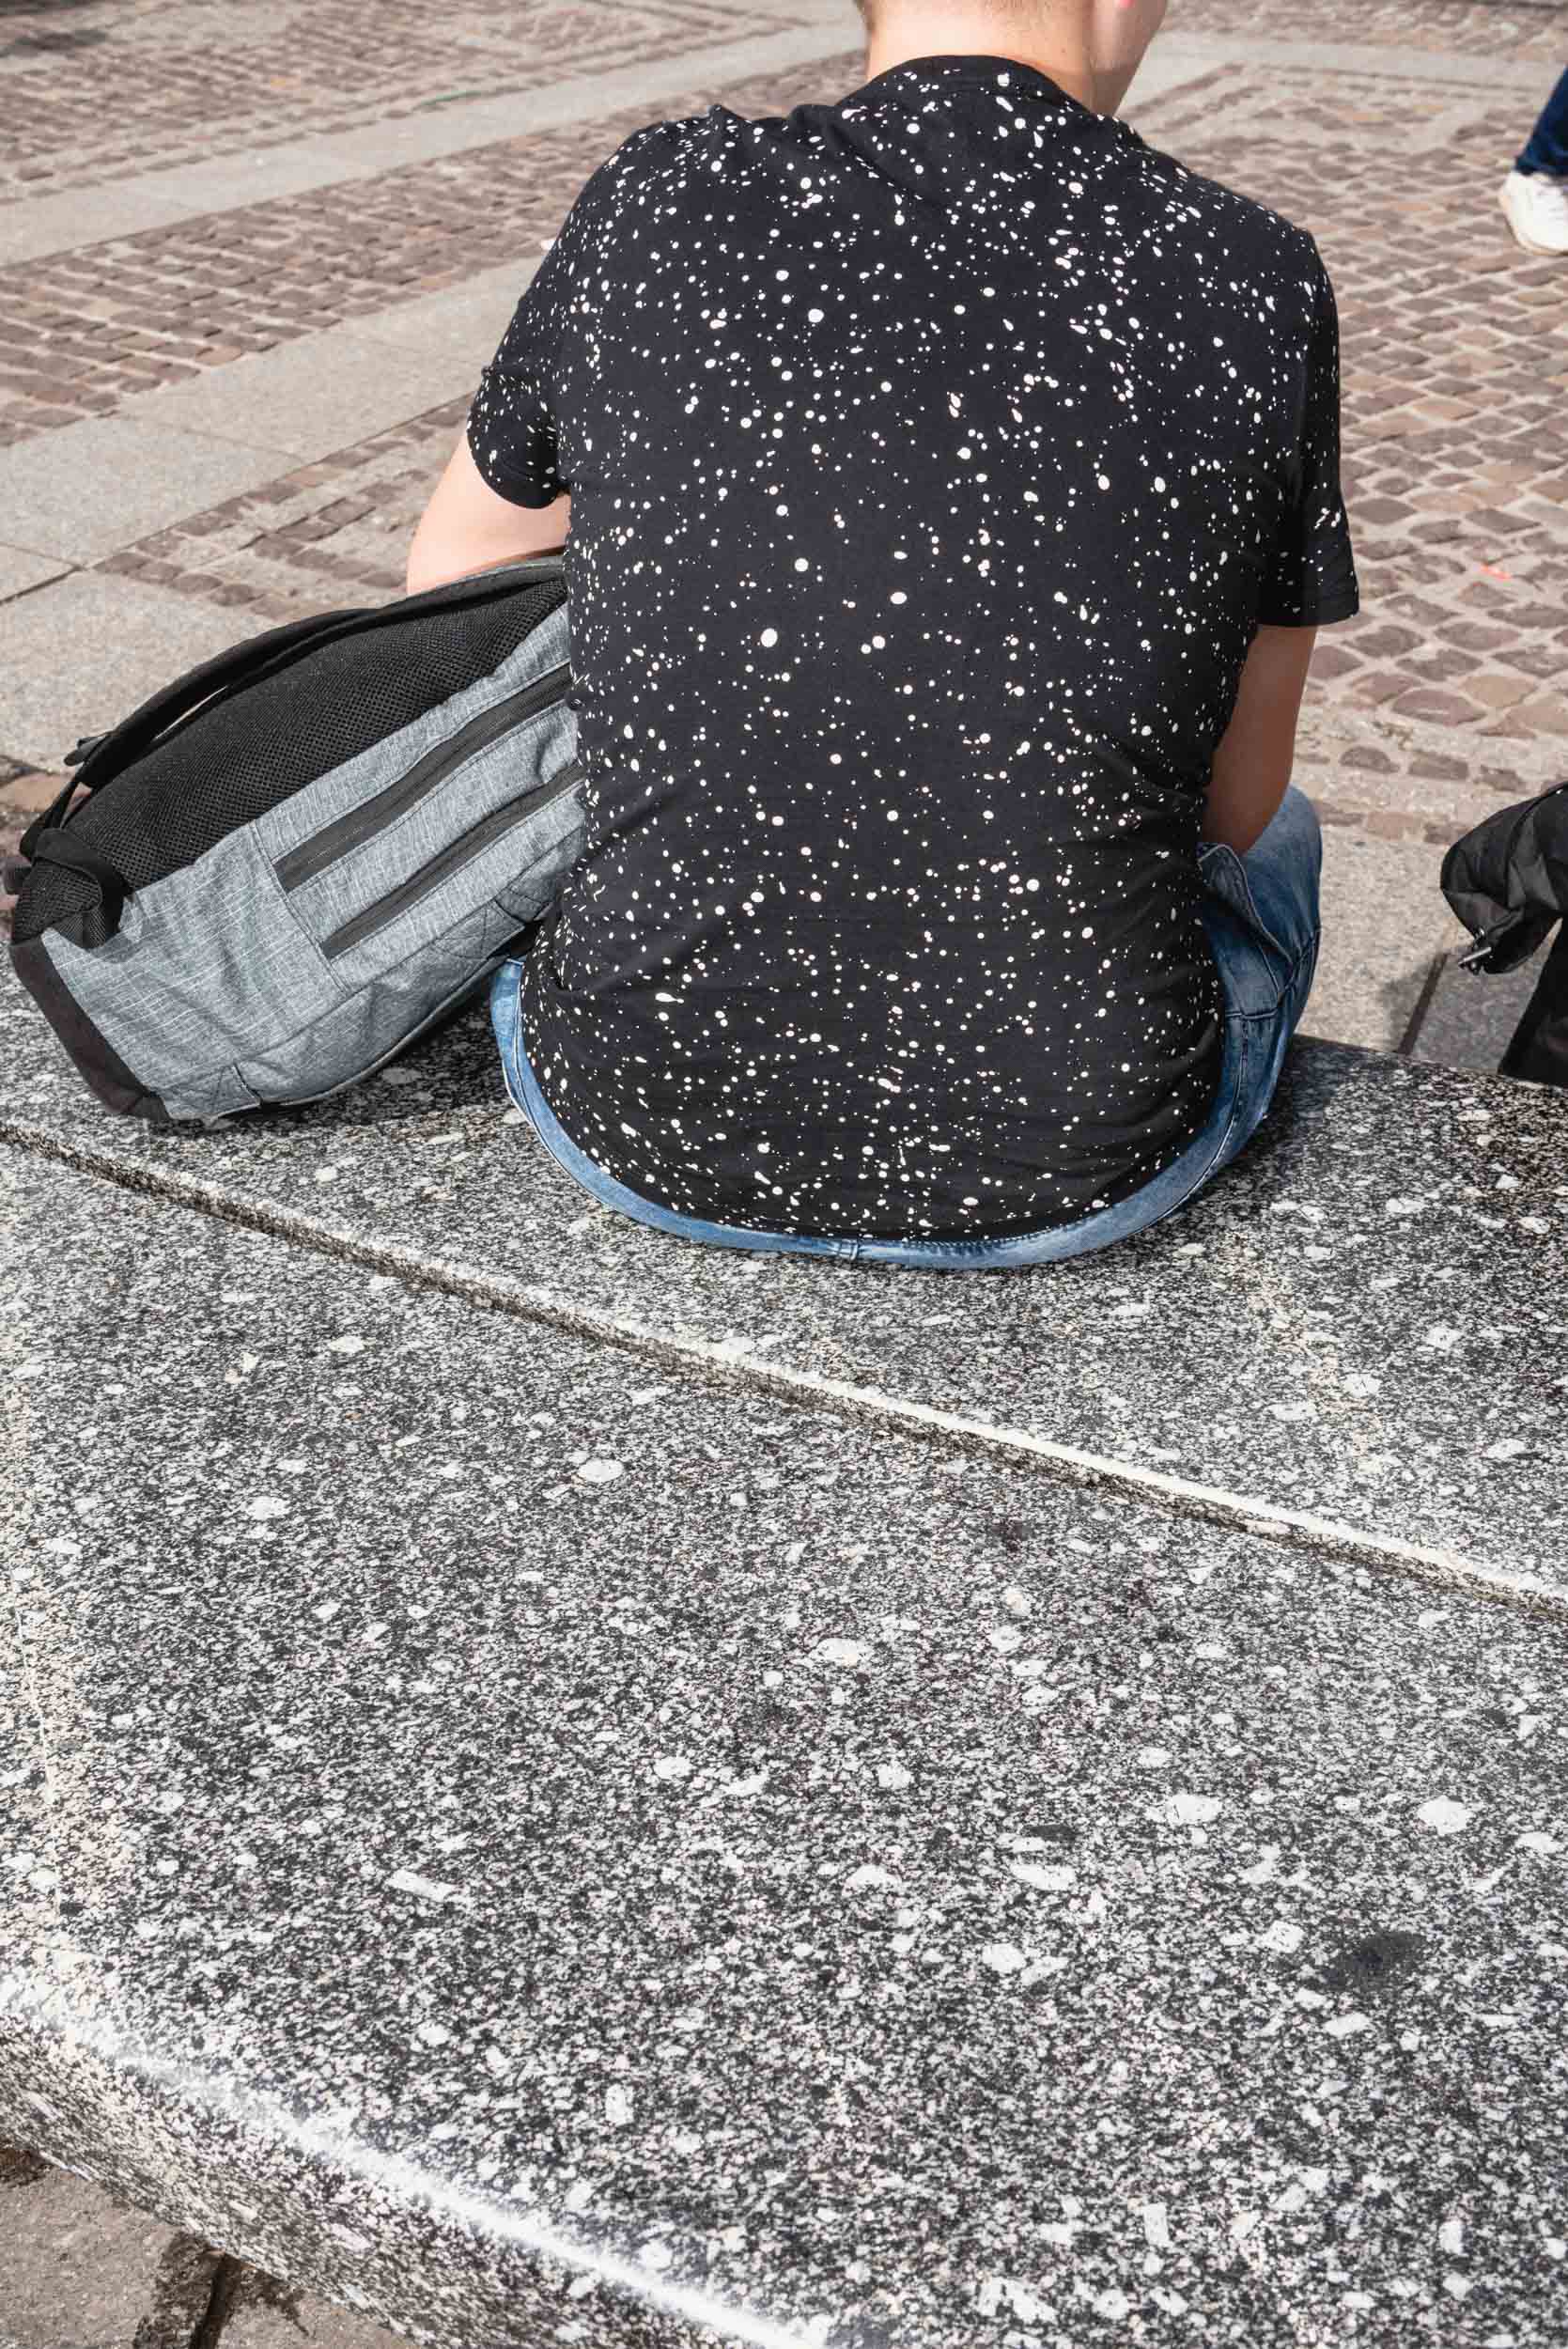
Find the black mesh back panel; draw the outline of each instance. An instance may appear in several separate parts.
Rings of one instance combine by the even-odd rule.
[[[406,621],[373,623],[337,641],[302,651],[276,674],[244,685],[229,701],[197,712],[173,734],[93,793],[70,818],[70,830],[117,869],[133,891],[184,866],[321,775],[491,672],[566,597],[562,580],[548,578],[481,602],[411,613]],[[93,879],[57,864],[35,865],[15,911],[12,933],[21,941],[54,926],[88,948],[102,943],[108,932]]]

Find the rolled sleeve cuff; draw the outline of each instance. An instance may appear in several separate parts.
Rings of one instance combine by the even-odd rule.
[[[468,419],[467,443],[476,469],[489,487],[509,503],[534,507],[546,506],[570,488],[559,473],[554,422],[545,405],[512,383],[499,388],[488,370]]]

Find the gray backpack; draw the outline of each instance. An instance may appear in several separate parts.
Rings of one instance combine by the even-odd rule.
[[[555,552],[378,608],[318,615],[263,633],[179,679],[107,734],[78,744],[71,782],[23,837],[11,948],[15,968],[95,1094],[112,1109],[163,1122],[318,1099],[371,1073],[477,988],[550,904],[583,843],[563,556]]]

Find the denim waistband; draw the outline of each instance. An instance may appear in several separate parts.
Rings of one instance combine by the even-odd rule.
[[[917,1238],[826,1237],[752,1230],[687,1216],[644,1198],[595,1164],[567,1135],[545,1100],[526,1054],[521,1019],[522,963],[504,963],[492,988],[491,1012],[509,1092],[558,1162],[590,1194],[631,1219],[677,1237],[756,1252],[801,1254],[931,1269],[1004,1269],[1071,1258],[1132,1236],[1175,1211],[1243,1144],[1266,1110],[1292,1025],[1288,1005],[1316,949],[1317,819],[1306,799],[1293,788],[1268,830],[1278,863],[1311,864],[1311,889],[1273,890],[1287,938],[1277,937],[1263,918],[1242,858],[1222,845],[1206,848],[1198,859],[1205,894],[1201,910],[1225,999],[1217,1089],[1202,1127],[1174,1160],[1125,1199],[1068,1224],[1010,1237]]]

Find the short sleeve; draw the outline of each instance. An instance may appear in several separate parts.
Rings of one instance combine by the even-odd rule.
[[[1349,529],[1340,482],[1341,392],[1338,317],[1331,283],[1315,248],[1312,243],[1312,299],[1298,436],[1290,462],[1279,538],[1263,586],[1258,616],[1262,625],[1321,626],[1351,616],[1358,610],[1358,592]]]
[[[478,471],[490,488],[512,504],[544,507],[571,488],[563,466],[559,431],[558,387],[569,337],[580,330],[588,284],[586,264],[599,219],[608,165],[601,165],[583,187],[565,223],[523,291],[493,362],[483,370],[468,420],[467,442]]]

